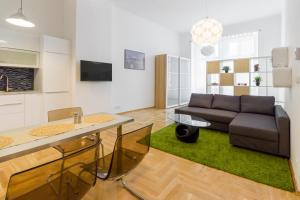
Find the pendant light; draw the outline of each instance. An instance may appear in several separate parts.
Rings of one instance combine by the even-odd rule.
[[[194,24],[191,31],[191,33],[193,42],[200,46],[202,46],[201,53],[206,56],[213,54],[214,50],[214,49],[213,45],[219,41],[222,35],[223,31],[223,27],[221,23],[215,19],[213,18],[207,17]],[[203,7],[205,11],[205,13],[207,9],[205,4],[205,0],[203,2]]]
[[[7,18],[6,17],[6,22],[7,22],[16,26],[24,27],[28,28],[35,27],[35,24],[29,21],[28,21],[23,12],[23,0],[21,0],[21,6],[18,10],[17,13],[14,14]]]
[[[191,32],[193,41],[197,44],[200,45],[212,45],[219,41],[221,37],[223,32],[223,28],[221,23],[216,20],[212,18],[207,18],[201,20],[194,25]]]

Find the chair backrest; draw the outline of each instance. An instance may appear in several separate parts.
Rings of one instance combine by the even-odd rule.
[[[96,171],[93,173],[85,170],[84,166],[93,164],[95,170],[97,165],[96,162],[98,155],[96,146],[100,144],[98,143],[93,146],[67,156],[44,164],[24,171],[13,174],[10,178],[8,185],[6,196],[6,200],[28,200],[41,199],[46,200],[69,199],[79,199],[85,195],[94,184],[96,181]],[[63,159],[64,159],[64,168],[62,172],[61,170]]]
[[[144,157],[149,151],[150,146],[151,132],[153,124],[144,127],[139,129],[120,136],[117,139],[115,144],[109,169],[107,178],[114,178],[119,177],[126,174],[137,166],[141,162]]]
[[[72,107],[70,108],[66,108],[54,110],[48,112],[48,122],[60,120],[69,118],[73,117],[74,113],[79,113],[81,116],[83,112],[82,113],[82,108],[80,107]]]

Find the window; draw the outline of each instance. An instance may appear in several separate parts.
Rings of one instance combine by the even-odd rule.
[[[241,58],[254,57],[258,57],[258,32],[254,32],[250,33],[247,33],[229,36],[222,37],[222,38],[219,42],[218,47],[219,45],[219,53],[218,58],[221,60],[228,59]]]

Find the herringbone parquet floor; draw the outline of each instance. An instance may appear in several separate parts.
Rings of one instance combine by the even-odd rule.
[[[211,200],[286,200],[300,200],[300,197],[295,194],[264,185],[211,168],[165,153],[155,149],[151,149],[149,153],[138,167],[127,176],[126,179],[129,185],[147,199],[152,200],[192,200],[196,199]],[[49,149],[32,154],[0,164],[0,199],[4,199],[7,185],[10,175],[15,172],[29,168],[56,158],[60,156],[54,149]],[[119,183],[113,182],[104,182],[98,181],[96,185],[84,198],[84,200],[128,200],[135,199],[132,195],[121,187]],[[124,132],[136,129],[146,124],[154,123],[154,132],[172,122],[167,120],[166,116],[167,110],[145,109],[145,110],[130,112],[125,114],[135,117],[135,122],[124,126]],[[115,141],[116,137],[116,130],[112,129],[102,133],[102,137],[105,145],[105,152],[110,152]]]

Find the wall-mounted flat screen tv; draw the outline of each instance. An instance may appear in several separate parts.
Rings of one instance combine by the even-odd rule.
[[[112,64],[110,63],[106,63],[89,61],[81,60],[80,63],[80,67],[81,71],[80,80],[83,81],[112,81]]]

